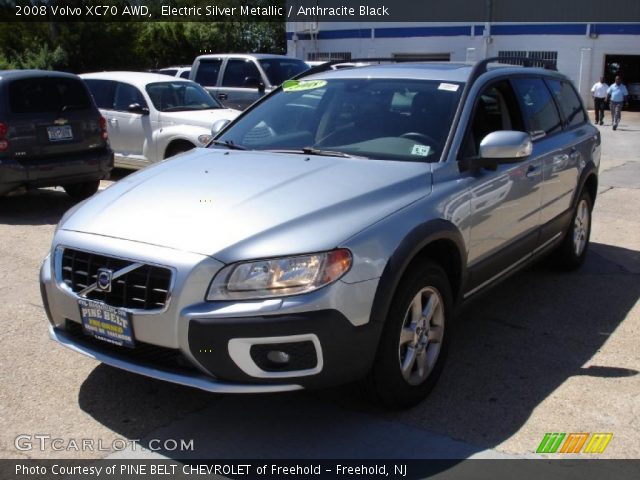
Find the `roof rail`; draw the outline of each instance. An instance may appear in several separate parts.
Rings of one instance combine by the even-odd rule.
[[[471,83],[479,76],[487,71],[487,67],[489,63],[506,63],[512,65],[527,67],[541,66],[542,67],[549,70],[557,70],[555,62],[550,60],[537,59],[517,56],[500,56],[498,57],[490,57],[481,60],[475,64],[469,78]]]
[[[388,57],[376,57],[372,58],[359,58],[335,60],[331,60],[304,71],[291,78],[295,80],[314,74],[330,70],[335,65],[347,63],[380,63],[387,62],[391,63],[412,62],[423,62],[425,61],[434,62],[433,58],[425,57],[399,58]]]

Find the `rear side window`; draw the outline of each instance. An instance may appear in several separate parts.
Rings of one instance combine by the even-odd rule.
[[[513,80],[519,101],[522,107],[523,113],[528,122],[529,132],[534,138],[542,134],[552,134],[561,130],[561,120],[554,101],[549,90],[541,78],[517,78]]]
[[[580,100],[571,84],[567,82],[553,79],[547,79],[547,82],[551,89],[562,112],[566,125],[571,126],[579,125],[586,122],[587,118]]]
[[[115,110],[123,111],[127,111],[132,104],[138,104],[143,107],[147,107],[147,104],[141,92],[134,86],[118,82],[115,96],[114,107]]]
[[[190,74],[190,70],[185,70],[180,74],[180,78],[187,79],[189,79]]]
[[[92,108],[91,99],[81,80],[70,78],[41,77],[37,78],[20,79],[12,81],[9,86],[9,100],[10,108],[13,113],[61,113],[68,110],[83,110]]]
[[[109,80],[87,79],[85,81],[91,93],[98,108],[105,109],[113,109],[114,97],[116,82]]]
[[[205,60],[201,61],[197,67],[197,69],[195,77],[195,81],[203,86],[216,86],[219,73],[222,61],[219,59],[214,60]]]
[[[251,84],[250,79],[255,84],[256,81],[260,81],[261,76],[255,64],[251,60],[231,59],[227,61],[227,62],[222,82],[222,86],[229,87],[246,87]]]

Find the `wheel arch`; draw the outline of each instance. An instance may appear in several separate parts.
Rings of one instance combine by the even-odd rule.
[[[405,237],[388,260],[379,282],[374,300],[370,321],[374,323],[384,323],[397,288],[407,271],[414,265],[428,259],[438,263],[445,271],[449,280],[455,305],[460,296],[466,273],[466,251],[462,233],[453,223],[441,219],[437,219],[418,226]]]
[[[174,138],[170,140],[164,150],[163,159],[168,158],[173,155],[171,152],[175,151],[178,147],[183,146],[188,146],[187,150],[197,147],[191,140],[185,138],[177,137],[179,138]]]

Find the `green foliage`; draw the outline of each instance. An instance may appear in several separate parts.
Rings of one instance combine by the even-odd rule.
[[[191,64],[196,56],[203,53],[230,53],[237,52],[286,53],[285,22],[152,22],[99,21],[47,22],[14,22],[0,22],[0,69],[21,68],[55,69],[77,73],[106,70],[141,70],[179,64]],[[67,4],[82,4],[84,0],[67,0]],[[171,0],[172,4],[184,4],[189,2]],[[218,0],[218,4],[231,3],[230,1]],[[123,3],[103,0],[102,3]]]

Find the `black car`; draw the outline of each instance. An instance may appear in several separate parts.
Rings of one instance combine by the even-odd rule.
[[[22,187],[36,187],[63,186],[66,192],[75,199],[84,199],[97,191],[100,180],[108,178],[113,167],[113,153],[109,146],[105,120],[101,115],[83,81],[75,75],[61,72],[30,70],[0,71],[0,196]]]

